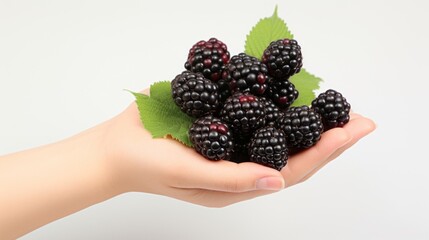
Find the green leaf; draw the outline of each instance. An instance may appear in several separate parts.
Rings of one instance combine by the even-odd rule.
[[[146,94],[131,92],[136,98],[141,120],[145,128],[151,133],[154,138],[158,138],[170,136],[189,147],[193,146],[189,139],[188,131],[194,120],[194,119],[183,113],[173,100],[171,90],[171,86],[169,81],[165,81],[154,83],[150,88],[150,96],[144,95]]]
[[[277,6],[276,6],[273,14],[271,17],[263,18],[255,25],[247,36],[245,44],[245,53],[256,58],[261,59],[264,51],[272,41],[287,38],[293,39],[293,36],[283,19],[279,18],[277,14]]]
[[[322,79],[310,73],[306,70],[305,69],[301,69],[301,71],[290,78],[290,81],[294,84],[296,88],[299,92],[299,96],[294,102],[292,105],[293,106],[310,105],[313,99],[316,97],[314,91],[315,90],[319,89],[320,85],[319,85],[322,80]]]

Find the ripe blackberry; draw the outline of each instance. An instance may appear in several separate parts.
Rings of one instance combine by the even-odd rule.
[[[322,116],[323,125],[325,130],[328,130],[337,127],[342,127],[348,122],[350,118],[349,114],[351,107],[347,100],[343,97],[341,93],[331,89],[330,89],[323,93],[322,93],[315,99],[312,102],[311,108]]]
[[[321,116],[307,106],[303,106],[299,107],[291,107],[285,112],[284,116],[277,120],[275,126],[280,129],[286,134],[287,144],[290,149],[298,150],[301,149],[308,148],[316,144],[316,142],[320,140],[323,130],[323,126]]]
[[[230,125],[234,132],[238,134],[244,136],[248,136],[252,134],[255,130],[265,125],[265,109],[263,103],[255,96],[248,93],[241,93],[239,92],[234,94],[226,100],[224,105],[220,113],[221,119],[225,122]]]
[[[254,133],[249,145],[249,149],[250,161],[254,162],[276,169],[280,171],[287,163],[288,155],[288,150],[286,142],[286,137],[283,131],[273,127],[267,126],[259,129]]]
[[[217,83],[219,91],[220,103],[223,104],[226,100],[226,99],[232,95],[231,92],[229,85],[225,80],[221,79],[217,82]]]
[[[194,149],[209,160],[222,160],[220,159],[229,160],[233,151],[234,146],[232,134],[227,124],[223,123],[220,119],[212,116],[206,116],[199,118],[194,122],[189,130],[189,135],[190,139],[194,146]]]
[[[262,62],[267,65],[270,75],[276,78],[288,78],[294,74],[299,72],[302,66],[302,57],[301,48],[298,44],[296,40],[290,39],[283,39],[271,42],[269,46],[265,50],[262,57]]]
[[[189,51],[188,58],[185,64],[185,68],[190,71],[194,72],[198,72],[202,73],[205,77],[215,82],[219,80],[221,76],[224,65],[228,63],[230,58],[230,54],[227,49],[227,46],[221,41],[215,38],[211,38],[207,41],[200,41],[194,45]]]
[[[265,110],[265,117],[266,125],[271,125],[279,118],[284,115],[284,114],[271,99],[262,96],[260,97],[259,98],[262,103],[263,103]]]
[[[277,80],[271,79],[269,83],[269,88],[266,95],[270,97],[277,106],[283,109],[289,108],[291,104],[298,98],[299,94],[299,93],[296,89],[293,83],[292,83],[287,80]]]
[[[263,95],[267,88],[267,76],[268,72],[267,67],[256,58],[249,56],[244,53],[240,53],[240,54],[233,56],[230,61],[226,66],[224,71],[222,74],[222,79],[229,83],[230,89],[234,92],[249,92],[253,94],[258,96]]]
[[[231,161],[235,162],[236,163],[248,162],[249,160],[248,148],[249,144],[250,138],[243,138],[245,139],[240,138],[240,135],[236,136],[238,136],[234,138],[234,151],[231,157]]]
[[[219,101],[218,86],[214,83],[207,79],[200,73],[193,73],[189,71],[185,71],[175,77],[171,84],[172,88],[172,95],[176,105],[180,107],[182,111],[189,115],[193,117],[199,117],[204,115],[216,113],[219,107]]]

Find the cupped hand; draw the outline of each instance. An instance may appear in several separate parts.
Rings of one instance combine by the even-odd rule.
[[[140,120],[137,107],[134,102],[123,112],[106,124],[105,142],[107,159],[113,168],[115,179],[119,184],[123,192],[136,191],[164,195],[197,204],[212,207],[221,207],[274,192],[307,180],[325,165],[375,129],[374,123],[369,119],[357,114],[351,114],[351,120],[342,128],[335,128],[323,133],[320,141],[313,147],[290,157],[287,164],[280,172],[276,170],[253,163],[247,162],[238,164],[228,161],[211,161],[204,158],[191,148],[185,146],[174,140],[166,138],[152,138],[151,134],[145,129]]]

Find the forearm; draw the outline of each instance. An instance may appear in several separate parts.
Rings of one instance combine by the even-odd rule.
[[[113,173],[106,162],[102,145],[105,124],[83,132],[76,136],[60,142],[22,152],[0,157],[0,239],[14,239],[50,222],[115,196],[120,192],[114,181]]]

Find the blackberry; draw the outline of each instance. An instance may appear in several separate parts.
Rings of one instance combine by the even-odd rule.
[[[236,163],[248,162],[249,160],[248,148],[250,139],[246,138],[240,138],[240,135],[234,135],[236,136],[234,139],[234,151],[231,157],[231,161],[235,162]]]
[[[221,41],[215,38],[211,38],[207,41],[200,41],[194,45],[189,51],[188,58],[185,64],[185,68],[190,71],[195,72],[199,72],[203,74],[207,78],[215,82],[219,80],[221,76],[224,65],[227,64],[230,58],[230,54],[227,49],[227,46]]]
[[[269,83],[269,88],[266,95],[270,97],[277,106],[283,109],[289,108],[291,104],[298,98],[299,94],[294,85],[294,84],[287,80],[277,80],[271,79]]]
[[[233,137],[231,132],[227,124],[223,123],[220,119],[212,116],[205,116],[200,118],[199,118],[194,122],[189,130],[190,139],[194,146],[195,150],[206,158],[214,161],[223,159],[225,160],[229,160],[233,151],[234,146],[233,141]]]
[[[226,66],[224,72],[222,73],[222,77],[229,85],[232,92],[249,92],[255,95],[263,95],[267,88],[267,77],[268,71],[266,66],[260,61],[256,58],[249,56],[244,53],[240,53],[240,54],[233,56],[230,61]]]
[[[320,140],[323,130],[323,126],[321,116],[307,106],[302,106],[300,107],[293,107],[289,108],[281,118],[276,121],[275,126],[280,129],[286,134],[287,144],[290,149],[298,150],[311,147],[316,144],[316,142]]]
[[[264,126],[265,122],[265,109],[263,103],[255,96],[248,93],[242,93],[238,92],[229,97],[226,101],[220,113],[221,119],[225,122],[231,126],[235,133],[239,134],[244,137],[249,136],[257,129]]]
[[[225,80],[221,79],[216,83],[218,84],[219,94],[220,99],[219,99],[221,104],[225,102],[227,98],[231,96],[232,95],[231,92],[229,85]]]
[[[284,115],[284,114],[271,99],[262,96],[260,97],[259,98],[262,103],[263,103],[265,110],[265,117],[266,125],[271,125],[279,118]]]
[[[350,118],[349,114],[351,107],[347,100],[343,97],[341,93],[331,89],[330,89],[323,93],[322,93],[315,99],[312,102],[311,108],[322,116],[322,119],[325,130],[328,130],[337,127],[342,127],[348,122]]]
[[[249,149],[250,161],[254,162],[276,169],[280,171],[287,163],[288,155],[288,150],[286,142],[286,137],[283,131],[273,127],[267,126],[259,129],[254,133],[249,145]]]
[[[207,79],[200,73],[193,73],[189,71],[185,71],[180,74],[176,76],[174,80],[171,82],[172,90],[172,95],[176,105],[180,107],[182,111],[190,116],[195,117],[199,117],[204,115],[213,114],[217,112],[219,108],[219,101],[218,86],[214,83]]]
[[[271,42],[269,46],[265,50],[262,57],[262,62],[267,65],[270,75],[276,78],[288,78],[294,74],[299,72],[302,66],[302,57],[301,48],[298,44],[296,40],[290,39],[283,39]]]

